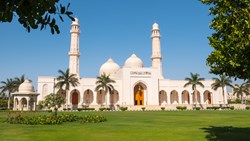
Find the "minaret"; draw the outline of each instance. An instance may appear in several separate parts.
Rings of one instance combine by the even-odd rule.
[[[162,79],[163,79],[162,70],[162,58],[161,54],[160,39],[160,32],[158,24],[155,22],[152,27],[152,36],[151,34],[152,42],[152,58],[151,56],[152,62],[152,66],[153,68],[157,68],[159,73],[159,78]]]
[[[71,27],[70,34],[71,32],[71,39],[70,50],[68,54],[69,56],[69,70],[70,74],[76,74],[77,77],[80,78],[79,71],[79,59],[80,55],[79,48],[79,36],[80,32],[79,28],[80,26],[78,22],[78,20],[79,19],[75,18],[75,21],[72,22]]]

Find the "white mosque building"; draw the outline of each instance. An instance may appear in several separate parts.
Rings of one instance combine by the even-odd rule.
[[[70,74],[76,74],[80,83],[77,87],[71,87],[66,99],[68,100],[64,106],[75,109],[85,106],[93,107],[97,109],[107,104],[115,107],[116,108],[120,106],[125,106],[132,110],[144,107],[147,109],[159,109],[164,106],[167,109],[173,109],[177,106],[182,105],[192,108],[192,105],[196,103],[195,97],[191,86],[185,87],[183,86],[188,82],[184,80],[174,80],[164,79],[162,72],[162,58],[160,42],[160,30],[158,24],[154,23],[152,27],[152,57],[151,55],[152,62],[152,66],[146,67],[145,68],[142,60],[134,54],[133,54],[126,60],[124,64],[119,65],[112,59],[110,58],[100,67],[99,74],[105,73],[111,76],[109,77],[117,82],[113,84],[115,89],[113,93],[107,96],[107,101],[105,101],[105,93],[102,91],[95,91],[96,83],[96,78],[81,78],[79,72],[79,59],[80,55],[79,48],[79,38],[80,32],[78,18],[70,24],[72,26],[70,31],[71,35],[71,42],[69,54],[69,66]],[[210,104],[222,104],[227,102],[226,87],[225,90],[225,101],[223,102],[222,90],[220,88],[216,91],[211,88],[211,84],[215,81],[209,80],[202,81],[205,87],[197,87],[198,93],[197,103],[201,106],[213,106]],[[38,101],[43,100],[46,95],[55,92],[60,92],[62,91],[54,88],[56,77],[46,77],[42,76],[38,78],[38,94],[39,92]]]

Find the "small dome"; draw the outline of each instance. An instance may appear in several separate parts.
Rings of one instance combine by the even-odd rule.
[[[34,88],[32,84],[31,80],[25,80],[19,87],[19,93],[29,93],[34,92]]]
[[[112,76],[116,74],[119,70],[120,68],[118,64],[116,64],[111,58],[106,61],[108,62],[105,62],[100,68],[100,72],[99,70],[100,75],[105,73],[106,74]]]
[[[132,54],[126,61],[124,67],[133,68],[142,68],[144,66],[142,60],[139,58],[134,54]]]
[[[154,31],[154,29],[159,29],[159,25],[155,22],[152,27]]]

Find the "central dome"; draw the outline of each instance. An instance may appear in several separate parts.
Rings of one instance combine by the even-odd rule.
[[[139,58],[134,54],[132,54],[125,62],[125,63],[124,67],[131,68],[142,68],[144,66],[142,60]]]
[[[110,60],[109,58],[107,62],[106,62],[101,66],[99,71],[100,75],[105,73],[106,74],[112,76],[116,74],[119,70],[120,68],[118,64],[116,64],[110,57]]]
[[[34,92],[34,88],[32,84],[31,80],[25,80],[19,87],[19,93],[30,93]]]

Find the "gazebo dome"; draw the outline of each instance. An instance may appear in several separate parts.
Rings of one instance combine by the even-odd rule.
[[[106,74],[112,76],[116,74],[119,70],[120,68],[118,64],[116,63],[111,59],[111,58],[106,61],[108,62],[105,62],[100,68],[100,72],[99,70],[100,75],[105,73]]]
[[[32,84],[31,80],[25,80],[19,87],[19,93],[34,93],[34,88]]]
[[[124,67],[133,68],[142,68],[144,66],[142,60],[139,58],[134,54],[132,54],[125,62],[125,63]]]

